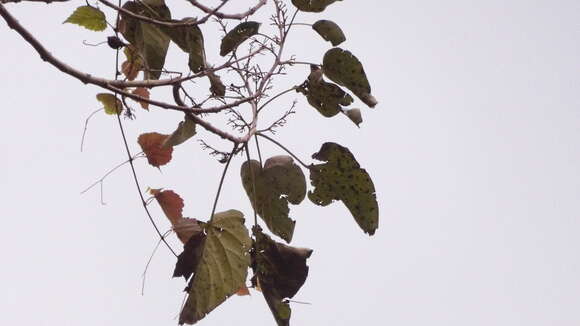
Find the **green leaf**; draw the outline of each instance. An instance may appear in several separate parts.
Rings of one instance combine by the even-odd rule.
[[[230,31],[224,37],[221,42],[220,53],[221,56],[224,56],[231,52],[247,39],[258,32],[260,26],[259,22],[249,21],[240,24]]]
[[[245,283],[250,262],[250,257],[249,253],[252,243],[244,223],[243,214],[235,210],[230,210],[213,215],[213,220],[204,225],[206,235],[200,257],[195,263],[195,270],[187,288],[189,295],[180,314],[179,324],[194,324],[239,290]]]
[[[104,93],[100,93],[96,95],[96,99],[103,104],[105,113],[111,115],[116,115],[121,113],[123,109],[123,107],[122,102],[118,99],[116,98],[114,94]]]
[[[335,23],[329,20],[319,20],[312,25],[312,28],[321,36],[327,41],[331,42],[332,46],[336,46],[347,40],[341,28]]]
[[[322,70],[316,66],[311,66],[312,70],[306,82],[297,89],[297,91],[303,93],[306,97],[309,104],[320,112],[324,117],[332,117],[342,111],[344,106],[350,105],[353,101],[352,97],[335,84],[324,81],[322,74]]]
[[[339,1],[343,1],[341,0],[292,0],[292,2],[299,10],[307,12],[321,12],[325,10],[327,6],[328,6],[333,3]]]
[[[119,24],[119,30],[123,35],[138,51],[144,60],[145,66],[145,79],[159,79],[163,68],[170,40],[168,36],[155,25],[140,21],[129,16],[121,14],[121,20]],[[171,15],[168,7],[164,5],[158,6],[149,5],[145,6],[135,2],[128,2],[123,5],[123,8],[140,15],[153,18],[160,20],[170,21]]]
[[[290,242],[292,238],[295,225],[295,221],[289,218],[289,211],[288,202],[296,205],[301,203],[305,197],[306,193],[306,182],[305,177],[301,169],[295,164],[290,156],[281,155],[273,157],[267,160],[263,169],[258,161],[253,160],[243,163],[241,169],[241,177],[244,188],[254,208],[259,215],[265,222],[270,231],[279,236],[286,241]]]
[[[252,252],[254,276],[252,280],[255,286],[259,285],[276,321],[279,326],[284,326],[289,325],[291,310],[286,298],[292,298],[303,285],[307,277],[309,268],[306,264],[306,259],[310,257],[312,253],[311,249],[291,247],[284,244],[273,241],[269,236],[263,233],[259,227],[254,227],[253,232],[255,239],[255,250]]]
[[[192,26],[176,27],[162,27],[162,29],[170,38],[174,42],[180,47],[180,49],[189,54],[188,64],[191,70],[196,73],[202,71],[205,67],[205,59],[204,40],[203,35],[200,29],[196,24]],[[172,22],[184,22],[195,21],[195,18],[185,18],[181,20]]]
[[[207,76],[210,82],[210,90],[213,96],[220,97],[226,96],[225,95],[226,91],[226,87],[221,80],[221,79],[218,75],[213,72],[208,72]]]
[[[165,141],[162,147],[170,147],[179,145],[183,143],[192,137],[196,134],[196,125],[194,120],[189,115],[185,115],[185,119],[179,123],[177,128]]]
[[[362,65],[358,59],[350,52],[339,48],[334,48],[327,51],[323,60],[323,70],[325,75],[330,79],[341,86],[345,86],[370,107],[374,107],[377,103],[376,99],[371,94],[371,88]]]
[[[349,210],[360,227],[369,235],[373,235],[378,227],[378,204],[376,198],[374,185],[366,170],[362,169],[352,154],[347,148],[335,143],[328,142],[323,144],[319,152],[314,154],[312,158],[328,163],[313,165],[310,170],[311,185],[315,187],[314,191],[310,191],[308,194],[309,199],[315,204],[322,206],[327,206],[335,200],[341,200]]]
[[[107,26],[105,14],[99,9],[94,7],[88,6],[81,6],[76,9],[63,23],[71,23],[79,25],[93,31],[101,31],[105,30]]]

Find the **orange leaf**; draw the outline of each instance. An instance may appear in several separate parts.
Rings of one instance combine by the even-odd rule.
[[[239,296],[243,296],[250,295],[249,289],[245,286],[243,286],[235,293]]]
[[[168,147],[164,148],[162,145],[169,135],[165,135],[153,132],[154,133],[149,133],[141,134],[138,139],[138,142],[146,156],[150,165],[157,167],[167,164],[172,158],[173,147]]]
[[[147,88],[141,87],[139,87],[132,91],[132,94],[134,94],[142,97],[148,99],[150,98],[150,93]],[[149,104],[148,102],[142,101],[138,101],[142,108],[146,110],[148,110]]]
[[[179,223],[183,218],[182,212],[184,205],[183,199],[177,194],[173,190],[150,189],[149,191],[155,198],[161,207],[163,211],[173,226]]]

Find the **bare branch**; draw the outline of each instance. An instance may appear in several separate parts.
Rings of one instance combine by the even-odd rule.
[[[241,20],[248,17],[252,15],[268,2],[266,0],[261,0],[253,7],[249,8],[246,12],[235,14],[226,14],[219,12],[215,12],[213,15],[221,19],[226,19]],[[194,0],[188,0],[192,5],[203,11],[207,13],[213,12],[214,10],[202,4],[198,1]]]

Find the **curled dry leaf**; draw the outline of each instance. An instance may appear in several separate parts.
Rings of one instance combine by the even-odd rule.
[[[150,165],[157,167],[167,164],[172,158],[173,147],[169,147],[165,148],[162,146],[165,141],[169,135],[160,134],[154,132],[150,133],[141,134],[138,139],[138,142],[146,156]]]
[[[127,59],[127,60],[122,63],[121,70],[128,80],[131,81],[135,80],[138,74],[143,68],[143,61],[139,54],[133,45],[128,44],[124,49],[124,53]]]
[[[142,97],[148,99],[150,98],[150,93],[147,88],[141,87],[139,87],[132,91],[132,94],[134,94]],[[138,102],[143,109],[148,110],[149,110],[149,103],[144,101],[138,101]]]

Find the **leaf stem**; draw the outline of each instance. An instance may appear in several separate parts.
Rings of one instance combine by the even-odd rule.
[[[218,188],[214,201],[209,221],[211,223],[213,219],[217,205],[226,174],[231,161],[236,152],[238,147],[238,143],[234,143],[234,146],[231,152],[228,157],[228,159],[222,173],[218,187]]]
[[[259,113],[263,108],[274,100],[283,95],[298,88],[297,86],[294,86],[277,94],[269,99],[269,100],[259,107],[257,112]]]
[[[256,133],[256,135],[264,138],[275,144],[281,148],[289,154],[295,159],[304,167],[307,169],[311,169],[311,165],[308,165],[306,164],[301,160],[293,153],[283,145],[274,139],[262,133]]]
[[[249,169],[250,167],[250,172],[252,180],[252,186],[253,198],[256,198],[256,190],[255,179],[254,170],[249,165],[250,161],[249,148],[247,142],[245,145],[245,149],[248,165]],[[254,216],[254,226],[258,226],[257,213],[255,206],[254,200],[251,197],[250,199],[253,210]],[[257,138],[256,136],[256,140],[257,142]]]

